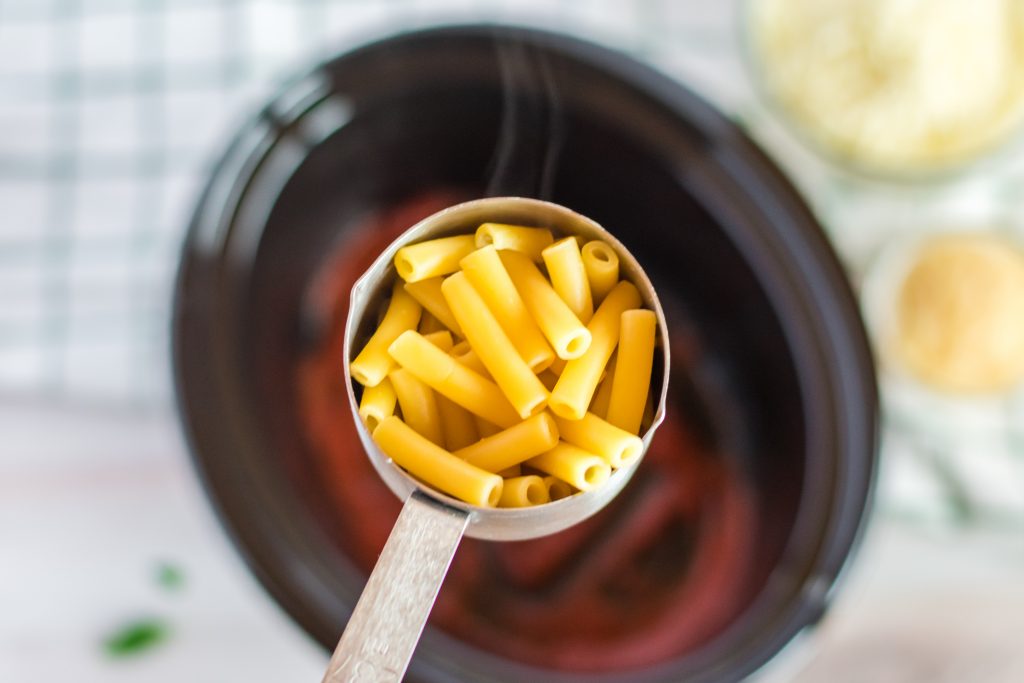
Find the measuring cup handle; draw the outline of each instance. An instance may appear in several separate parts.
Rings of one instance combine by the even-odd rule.
[[[401,681],[443,580],[469,520],[468,514],[434,501],[416,491],[407,499],[331,659],[322,683],[344,683]]]

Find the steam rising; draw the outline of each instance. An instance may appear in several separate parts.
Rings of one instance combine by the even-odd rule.
[[[558,160],[565,136],[565,123],[561,99],[555,77],[548,59],[534,47],[520,41],[496,36],[495,46],[501,78],[503,104],[499,131],[486,189],[487,196],[523,196],[545,199],[551,198]]]

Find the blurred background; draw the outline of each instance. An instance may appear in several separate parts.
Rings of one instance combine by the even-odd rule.
[[[647,61],[708,99],[756,139],[796,183],[830,235],[859,295],[878,350],[884,414],[882,463],[873,522],[830,616],[812,636],[789,647],[760,677],[771,681],[1020,681],[1024,676],[1018,635],[1024,631],[1024,399],[1020,391],[1023,313],[1019,246],[1024,238],[1024,153],[1018,93],[1024,92],[1024,10],[1013,0],[875,3],[849,1],[553,0],[0,0],[0,681],[43,681],[70,670],[78,681],[318,681],[327,657],[260,591],[220,531],[191,470],[175,412],[169,362],[169,315],[175,269],[189,215],[214,161],[236,130],[291,74],[333,54],[397,31],[452,22],[501,22],[543,27],[597,41]],[[871,97],[863,76],[893,66],[903,77],[886,98]],[[953,232],[963,241],[938,254],[921,247]],[[975,282],[978,270],[1000,276]]]

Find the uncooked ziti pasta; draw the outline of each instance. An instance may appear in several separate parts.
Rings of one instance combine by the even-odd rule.
[[[570,236],[559,239],[546,228],[485,223],[473,234],[449,236],[399,248],[394,261],[398,277],[375,331],[351,363],[352,376],[363,388],[358,412],[379,448],[398,466],[435,489],[472,505],[512,507],[539,505],[600,487],[615,470],[633,463],[644,451],[639,435],[650,422],[648,406],[657,332],[657,315],[644,307],[636,285],[619,277],[618,257],[609,244]]]

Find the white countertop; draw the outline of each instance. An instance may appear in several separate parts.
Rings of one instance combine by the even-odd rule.
[[[0,434],[5,435],[0,465],[0,682],[47,683],[71,672],[76,683],[156,683],[242,681],[253,683],[319,680],[327,657],[270,600],[247,572],[214,518],[193,473],[171,410],[130,413],[66,406],[0,403]],[[1024,654],[1019,641],[1024,629],[1024,535],[1019,533],[934,531],[883,518],[875,520],[839,594],[837,605],[816,633],[794,644],[762,676],[764,681],[834,682],[1016,682],[1024,679]],[[165,641],[133,657],[114,659],[104,654],[103,639],[127,622],[148,615],[165,621],[171,630]],[[160,562],[171,562],[185,574],[180,590],[166,591],[154,578]]]

